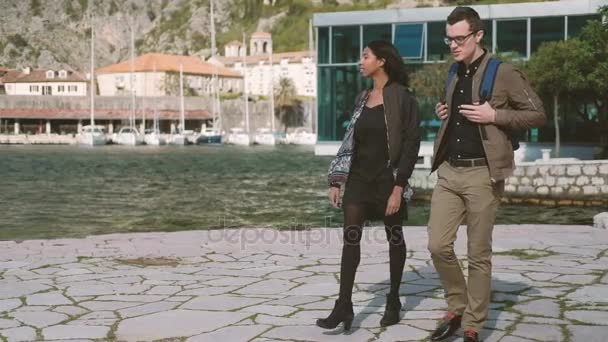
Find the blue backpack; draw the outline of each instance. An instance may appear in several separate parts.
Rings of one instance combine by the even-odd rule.
[[[498,69],[502,61],[497,58],[490,58],[484,71],[480,88],[480,94],[479,94],[481,103],[491,100],[495,81]],[[455,63],[450,66],[445,88],[447,93],[448,88],[454,78],[457,74],[458,68],[458,63]],[[519,141],[520,139],[520,134],[512,131],[507,132],[510,137],[511,144],[514,151],[520,147]],[[483,125],[481,129],[485,132]]]

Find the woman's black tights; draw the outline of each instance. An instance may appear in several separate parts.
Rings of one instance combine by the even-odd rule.
[[[354,280],[357,268],[360,262],[360,244],[362,236],[362,230],[365,219],[365,206],[348,204],[344,208],[344,237],[341,264],[340,277],[340,287],[339,298],[351,303]],[[401,215],[398,213],[390,216],[385,216],[384,222],[387,239],[389,243],[390,273],[390,280],[391,286],[389,291],[393,294],[398,294],[406,258],[406,247],[402,229]]]

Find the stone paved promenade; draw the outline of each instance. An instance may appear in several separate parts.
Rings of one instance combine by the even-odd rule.
[[[315,319],[328,315],[337,294],[341,232],[336,228],[283,232],[267,229],[253,229],[105,235],[79,239],[12,241],[0,242],[0,336],[5,341],[57,340],[88,341],[325,341],[424,341],[445,309],[443,294],[426,250],[426,230],[422,227],[407,227],[408,257],[401,294],[405,302],[401,324],[383,329],[379,324],[388,285],[388,252],[383,228],[367,228],[362,247],[362,257],[353,298],[356,314],[353,331],[345,336],[341,327],[332,332],[314,326]],[[521,341],[608,341],[608,231],[582,226],[521,226],[497,226],[494,235],[495,247],[493,292],[490,317],[482,334],[484,341],[516,342]],[[465,240],[462,234],[457,245],[458,255],[464,255]]]

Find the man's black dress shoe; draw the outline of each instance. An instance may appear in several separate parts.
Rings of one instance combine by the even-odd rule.
[[[461,324],[462,316],[451,312],[448,312],[441,323],[431,335],[431,341],[440,341],[445,339],[451,336],[460,328]]]

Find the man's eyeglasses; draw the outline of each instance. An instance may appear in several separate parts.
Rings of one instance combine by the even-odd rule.
[[[469,37],[475,34],[480,31],[474,31],[469,34],[464,36],[450,37],[448,36],[444,37],[444,43],[449,46],[450,46],[452,42],[456,42],[457,45],[463,45]]]

